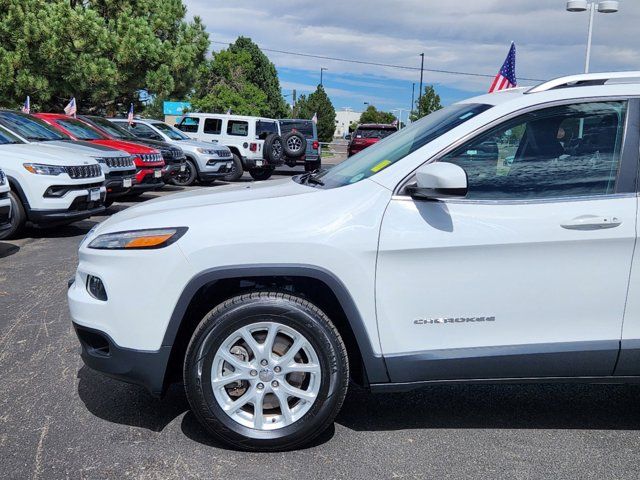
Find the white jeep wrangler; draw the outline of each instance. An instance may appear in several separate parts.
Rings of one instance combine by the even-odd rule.
[[[637,243],[640,136],[640,72],[577,75],[550,81],[530,89],[515,89],[470,99],[439,110],[327,171],[275,182],[235,185],[165,197],[119,212],[90,232],[80,246],[78,270],[67,296],[86,365],[107,374],[143,385],[160,395],[171,381],[183,381],[193,412],[213,436],[242,449],[293,449],[310,441],[328,427],[341,407],[350,379],[374,391],[406,390],[436,383],[557,381],[632,382],[640,381],[640,253]],[[141,305],[137,290],[152,277],[158,294],[146,295]]]

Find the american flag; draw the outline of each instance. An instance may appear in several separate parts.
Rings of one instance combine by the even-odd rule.
[[[130,107],[127,118],[129,126],[130,125],[132,125],[134,120],[134,107],[132,102],[130,105]]]
[[[231,108],[228,108],[227,112],[226,113],[227,115],[231,115],[232,113]]]
[[[22,112],[28,114],[30,114],[30,98],[31,97],[27,96],[25,101],[21,109]]]
[[[75,117],[77,112],[76,103],[75,97],[72,97],[70,101],[66,107],[64,108],[64,112],[67,116],[71,116]]]
[[[509,52],[500,70],[494,79],[489,90],[490,93],[497,91],[516,87],[517,83],[515,70],[516,56],[516,48],[514,43],[512,42]]]
[[[312,119],[311,119],[314,124],[317,124],[318,122],[317,112],[313,115]]]

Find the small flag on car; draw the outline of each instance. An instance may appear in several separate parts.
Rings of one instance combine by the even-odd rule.
[[[132,102],[130,105],[130,107],[127,118],[129,126],[130,124],[131,126],[134,120],[134,106]]]
[[[64,108],[64,112],[67,116],[71,116],[75,117],[77,112],[76,102],[75,97],[72,97],[70,101],[66,107]]]
[[[516,58],[516,48],[514,43],[512,42],[509,52],[500,70],[494,79],[489,89],[489,93],[502,90],[516,87],[517,83],[515,70]]]
[[[22,112],[26,114],[30,114],[30,98],[31,97],[27,96],[25,101],[21,109]]]
[[[311,119],[314,124],[317,124],[318,123],[317,112],[313,115],[312,119]]]
[[[229,109],[228,107],[228,109],[226,113],[227,115],[231,115],[232,112],[230,107]]]

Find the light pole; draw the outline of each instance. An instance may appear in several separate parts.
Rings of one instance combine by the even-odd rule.
[[[412,85],[412,95],[410,112],[413,113],[415,105],[414,106],[415,96],[415,82],[413,82]]]
[[[599,13],[617,13],[619,6],[619,2],[612,0],[595,1],[579,0],[569,0],[566,5],[566,10],[570,12],[583,12],[589,10],[589,21],[587,43],[586,50],[585,67],[584,72],[589,73],[591,51],[593,24],[596,8]]]
[[[328,69],[324,67],[321,67],[320,70],[320,86],[323,86],[323,71],[327,71]]]
[[[420,53],[421,58],[421,62],[420,83],[419,91],[418,106],[418,117],[420,117],[421,111],[421,101],[423,86],[423,82],[424,60],[424,53]]]

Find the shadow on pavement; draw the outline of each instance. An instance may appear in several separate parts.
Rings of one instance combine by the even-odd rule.
[[[3,258],[8,257],[16,253],[20,250],[20,247],[12,244],[10,243],[0,242],[0,258]]]
[[[352,386],[336,422],[348,428],[358,431],[389,431],[411,429],[479,429],[569,429],[640,430],[640,385],[535,384],[527,385],[472,385],[434,386],[408,393],[374,394]]]
[[[45,228],[39,228],[35,227],[27,228],[19,238],[62,238],[80,236],[84,235],[99,222],[91,220],[83,220],[71,224],[62,226]]]

